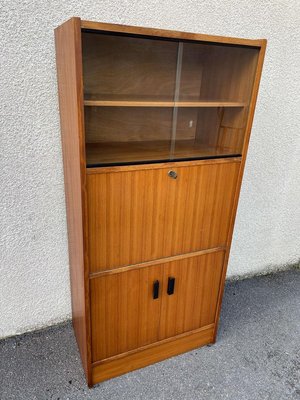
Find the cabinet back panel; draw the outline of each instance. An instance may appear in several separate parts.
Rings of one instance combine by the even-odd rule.
[[[85,107],[85,117],[86,143],[130,142],[159,141],[171,140],[173,112],[173,108],[162,108],[120,107]],[[176,138],[179,140],[187,140],[195,138],[196,123],[194,123],[192,128],[189,128],[189,121],[196,120],[197,114],[197,110],[190,108],[180,109],[180,118],[178,118],[176,130]]]
[[[161,96],[173,100],[175,87],[178,43],[173,41],[151,39],[145,38],[88,33],[82,33],[83,63],[84,91],[86,99],[100,98],[107,95],[111,96],[126,95],[133,97],[157,97]]]
[[[257,65],[259,49],[237,47],[223,46],[209,46],[210,50],[203,65],[202,83],[200,95],[202,99],[223,99],[235,101],[242,101],[249,103],[252,91],[255,73]],[[196,43],[195,50],[198,45]]]
[[[225,245],[226,241],[240,162],[226,162],[214,164],[209,163],[196,166],[187,166],[174,168],[178,175],[177,179],[173,179],[168,176],[169,166],[156,169],[93,174],[87,176],[88,215],[90,272],[96,272],[156,259]]]

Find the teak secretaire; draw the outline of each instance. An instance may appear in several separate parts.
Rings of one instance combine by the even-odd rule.
[[[73,18],[55,29],[60,110],[66,195],[72,298],[73,324],[86,376],[89,386],[101,381],[215,341],[223,289],[235,217],[267,40],[251,40],[91,22]]]

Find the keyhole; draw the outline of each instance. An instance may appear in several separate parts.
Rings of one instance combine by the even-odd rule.
[[[177,177],[177,173],[175,171],[171,170],[168,172],[168,176],[173,179],[176,179]]]

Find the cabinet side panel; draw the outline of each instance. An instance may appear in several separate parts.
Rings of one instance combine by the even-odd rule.
[[[61,129],[64,169],[65,190],[67,215],[70,271],[71,284],[73,325],[85,372],[89,383],[90,369],[89,326],[89,304],[87,260],[85,260],[85,214],[86,210],[85,197],[85,164],[84,141],[82,73],[80,18],[72,18],[55,30],[56,51]]]
[[[242,160],[240,166],[237,180],[235,193],[231,216],[229,229],[226,242],[227,248],[224,261],[220,288],[217,309],[215,318],[214,339],[214,343],[216,339],[219,319],[221,308],[223,294],[224,290],[225,280],[229,258],[234,226],[237,210],[240,192],[243,176],[246,160],[252,125],[254,116],[255,109],[263,65],[267,42],[266,40],[262,40],[262,45],[259,53],[254,82],[252,90],[246,126],[245,137],[242,154]]]

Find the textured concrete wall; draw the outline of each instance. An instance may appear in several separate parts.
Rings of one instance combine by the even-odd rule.
[[[0,78],[1,96],[0,104],[1,144],[0,174],[1,178],[0,205],[0,233],[1,237],[0,268],[0,337],[11,335],[55,323],[70,317],[70,297],[64,196],[53,29],[71,16],[79,16],[85,19],[250,38],[269,38],[268,48],[238,213],[228,273],[229,276],[242,276],[298,261],[300,254],[299,237],[300,219],[299,210],[300,96],[300,4],[298,0],[265,1],[253,0],[191,0],[77,1],[16,1],[2,2],[0,26],[1,58]]]

